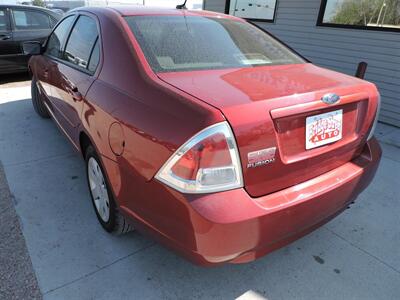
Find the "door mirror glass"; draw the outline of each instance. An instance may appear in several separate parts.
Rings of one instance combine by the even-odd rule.
[[[34,41],[30,41],[32,42],[24,42],[22,46],[23,46],[23,51],[25,55],[37,55],[42,54],[42,45],[40,42]]]

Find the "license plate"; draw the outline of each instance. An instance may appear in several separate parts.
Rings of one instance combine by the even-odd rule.
[[[312,116],[306,118],[306,149],[312,149],[324,145],[338,141],[342,138],[342,130],[343,110],[337,110],[330,112],[326,113]]]

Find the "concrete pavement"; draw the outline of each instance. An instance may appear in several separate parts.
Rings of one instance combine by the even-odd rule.
[[[240,296],[273,299],[398,299],[400,292],[400,188],[398,176],[400,169],[399,129],[380,124],[376,133],[383,142],[384,156],[373,184],[360,196],[354,206],[326,225],[304,238],[253,263],[242,265],[229,265],[208,269],[194,266],[161,246],[135,232],[121,237],[110,236],[103,231],[97,221],[90,200],[86,184],[83,160],[74,151],[52,121],[40,119],[35,113],[29,100],[30,96],[28,83],[19,83],[17,89],[12,85],[0,86],[0,159],[3,163],[10,189],[15,199],[15,208],[21,222],[22,230],[42,294],[45,299],[219,299],[232,299]]]
[[[41,299],[41,295],[25,242],[21,229],[19,221],[15,211],[12,196],[8,188],[3,168],[0,161],[0,299]]]

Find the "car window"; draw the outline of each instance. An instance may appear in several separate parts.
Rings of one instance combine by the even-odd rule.
[[[149,63],[155,72],[165,72],[216,69],[250,67],[266,65],[279,65],[304,63],[304,60],[265,32],[248,23],[224,18],[219,18],[192,16],[130,16],[126,19]]]
[[[8,24],[7,17],[6,13],[4,9],[0,9],[0,31],[6,31],[8,28]]]
[[[99,64],[100,54],[99,40],[98,37],[93,48],[92,53],[89,60],[88,69],[90,72],[94,72]]]
[[[67,37],[69,30],[70,29],[74,19],[74,16],[69,16],[62,20],[50,36],[47,42],[47,44],[45,54],[55,57],[60,58],[62,58],[62,46]]]
[[[57,24],[58,20],[53,17],[50,17],[50,23],[52,28]]]
[[[80,16],[74,27],[71,32],[70,36],[67,43],[64,55],[64,59],[69,62],[74,64],[82,68],[87,69],[90,56],[95,45],[96,41],[98,37],[97,24],[95,20],[87,16]]]
[[[51,27],[50,17],[45,13],[27,10],[23,10],[13,9],[12,13],[14,21],[14,25],[16,30],[31,30],[50,29]]]

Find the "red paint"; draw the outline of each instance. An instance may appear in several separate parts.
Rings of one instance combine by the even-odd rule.
[[[118,156],[122,155],[124,150],[125,144],[125,139],[121,125],[119,123],[115,122],[110,126],[109,133],[109,139],[110,147],[113,153]]]
[[[39,81],[41,90],[54,118],[77,149],[81,151],[79,138],[83,133],[89,136],[101,159],[121,210],[138,228],[197,263],[205,265],[228,262],[246,262],[255,259],[296,239],[321,225],[342,211],[371,182],[379,163],[381,151],[376,139],[366,140],[376,113],[378,93],[374,85],[365,81],[308,64],[154,74],[122,15],[182,15],[184,11],[172,10],[142,9],[127,7],[117,9],[95,8],[81,8],[97,17],[101,34],[101,63],[94,75],[85,74],[44,56],[35,56],[30,61],[30,68]],[[211,194],[183,194],[154,179],[156,173],[179,147],[202,129],[225,120],[229,121],[238,145],[244,179],[244,188]],[[343,138],[337,142],[310,150],[305,150],[305,121],[307,117],[343,108]],[[249,152],[275,148],[274,161],[260,167],[247,168]],[[319,100],[327,93],[335,93],[341,96],[341,102],[329,106]],[[237,18],[206,12],[185,12],[191,15],[206,15],[210,17]],[[81,98],[76,95],[74,86],[80,90]]]

